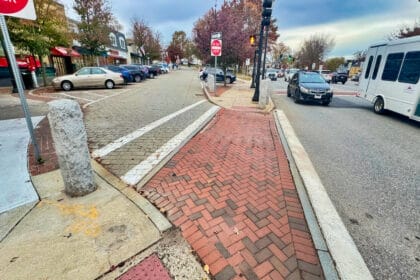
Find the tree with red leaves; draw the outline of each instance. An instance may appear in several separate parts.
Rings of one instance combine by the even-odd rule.
[[[223,3],[220,9],[212,8],[201,18],[195,24],[193,30],[193,40],[196,45],[198,53],[202,60],[206,63],[211,62],[210,49],[211,34],[214,32],[222,32],[222,55],[218,60],[223,67],[235,65],[242,66],[246,59],[253,57],[254,49],[249,42],[249,36],[258,34],[260,30],[262,6],[261,1],[255,0],[230,0]],[[274,43],[278,38],[276,20],[272,19],[269,34],[269,44]]]

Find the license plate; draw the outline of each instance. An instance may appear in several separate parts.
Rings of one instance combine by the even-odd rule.
[[[321,95],[315,95],[314,98],[317,99],[321,99]]]

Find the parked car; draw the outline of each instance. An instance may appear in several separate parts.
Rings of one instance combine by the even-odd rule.
[[[114,65],[104,65],[106,66],[101,66],[113,72],[117,73],[121,73],[121,74],[123,78],[125,83],[128,83],[133,81],[133,77],[130,72],[130,71],[122,67]]]
[[[285,70],[283,69],[279,69],[278,74],[278,78],[280,78],[284,77],[285,73]]]
[[[348,77],[347,73],[345,73],[333,72],[332,74],[331,81],[332,83],[336,83],[341,82],[343,84],[345,84],[347,81]]]
[[[277,81],[278,73],[278,69],[274,69],[270,68],[266,70],[265,75],[267,77],[272,81]]]
[[[329,70],[315,70],[314,72],[321,74],[323,78],[324,78],[327,83],[330,83],[332,79],[332,75],[333,75],[331,71]]]
[[[52,80],[52,84],[55,89],[62,89],[68,91],[74,88],[91,87],[104,87],[108,89],[112,89],[116,85],[120,85],[124,84],[124,79],[120,73],[116,73],[102,67],[84,67],[79,70],[73,74],[61,76],[57,77]]]
[[[161,70],[160,66],[159,66],[155,64],[151,65],[147,65],[149,72],[149,76],[150,78],[154,78],[159,75],[161,74]]]
[[[360,75],[361,73],[360,72],[351,77],[351,81],[354,81],[359,82]]]
[[[290,69],[286,69],[284,76],[286,82],[289,81],[290,81],[291,77],[300,70],[296,68],[292,68]]]
[[[205,70],[206,73],[214,75],[216,78],[216,82],[224,82],[225,80],[225,76],[223,71],[221,68],[207,67]],[[226,71],[226,83],[232,84],[232,83],[236,81],[236,77],[233,72],[229,71]]]
[[[138,83],[145,79],[146,79],[146,77],[144,73],[140,68],[139,66],[133,65],[120,65],[120,66],[129,71],[132,77],[133,77],[133,81]]]
[[[287,96],[291,97],[295,100],[295,104],[301,101],[315,101],[320,103],[323,105],[329,105],[333,97],[333,93],[330,86],[320,74],[315,72],[303,71],[299,71],[293,75],[288,85],[287,90]]]

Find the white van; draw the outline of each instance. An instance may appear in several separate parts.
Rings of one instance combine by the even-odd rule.
[[[374,104],[374,111],[379,114],[387,110],[393,111],[406,116],[416,121],[420,121],[420,88],[419,84],[420,68],[420,35],[408,38],[400,39],[370,46],[367,52],[362,73],[359,82],[359,88],[357,96],[367,99]]]

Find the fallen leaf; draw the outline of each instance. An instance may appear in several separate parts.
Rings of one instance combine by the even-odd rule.
[[[204,265],[203,269],[208,275],[209,273],[209,267],[206,263],[206,265]]]
[[[237,235],[239,235],[239,231],[235,226],[233,229],[233,232]]]

